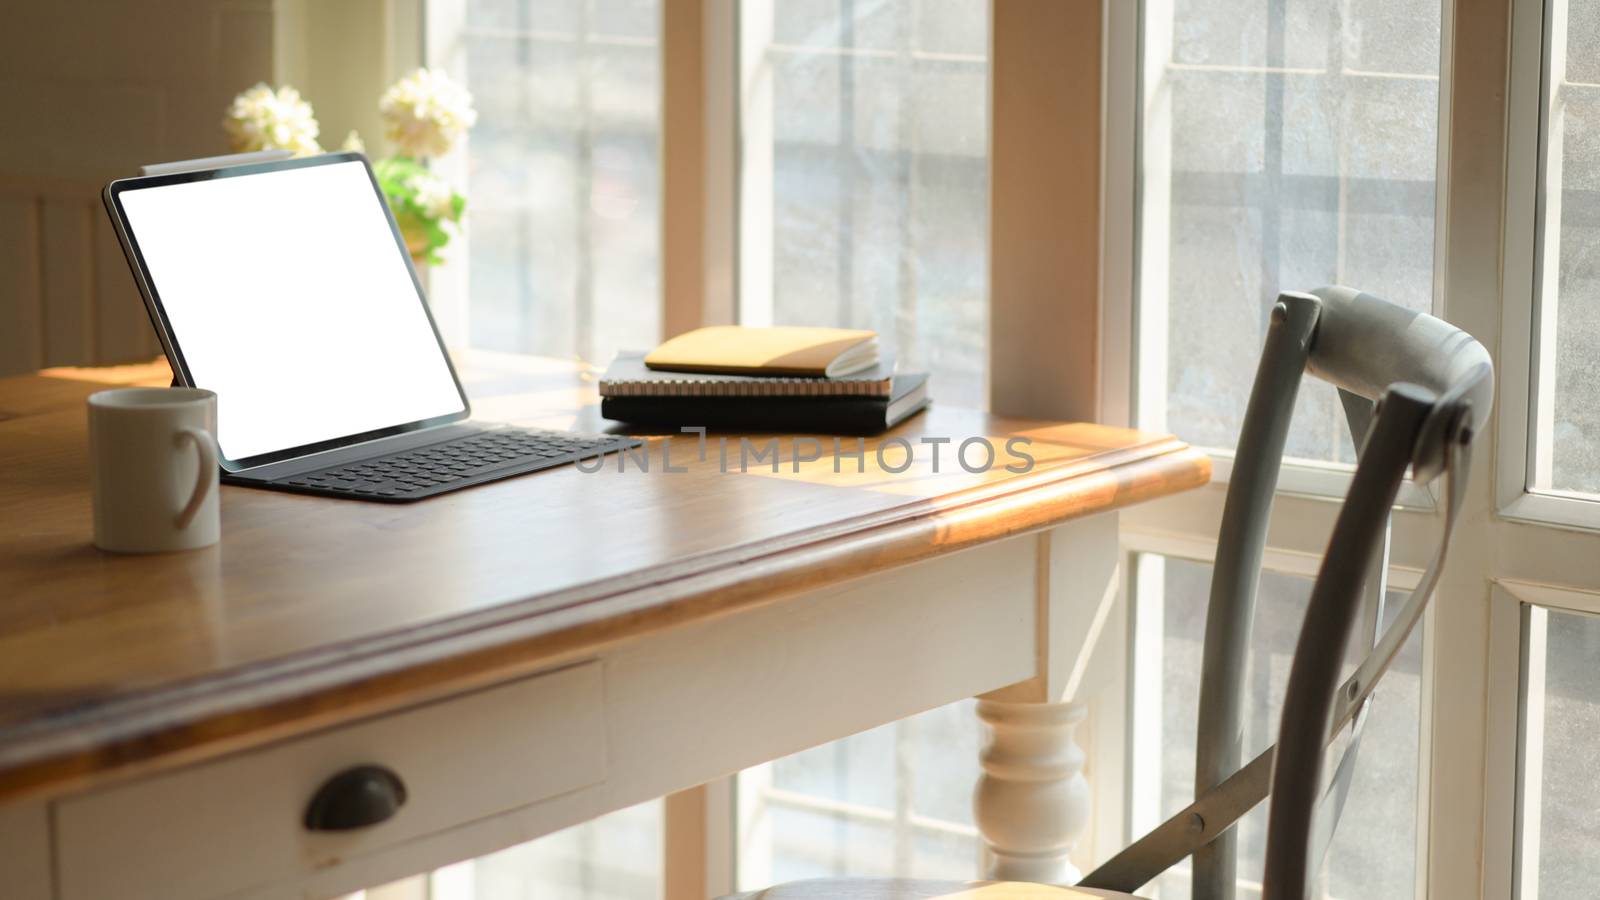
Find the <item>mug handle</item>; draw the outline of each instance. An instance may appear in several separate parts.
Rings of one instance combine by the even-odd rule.
[[[185,529],[191,523],[211,489],[219,463],[217,446],[214,437],[206,430],[195,428],[181,428],[176,435],[176,443],[193,442],[199,458],[195,487],[186,505],[178,514],[175,521],[176,529]]]

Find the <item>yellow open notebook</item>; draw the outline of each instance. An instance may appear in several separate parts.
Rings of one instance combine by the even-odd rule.
[[[826,377],[840,377],[871,368],[879,362],[878,342],[875,332],[832,328],[712,326],[694,330],[668,340],[646,355],[644,362],[651,369],[671,371],[745,375],[780,375]]]

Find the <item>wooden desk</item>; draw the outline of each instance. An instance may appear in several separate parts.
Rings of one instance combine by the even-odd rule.
[[[863,473],[850,456],[836,475],[829,438],[816,462],[759,464],[721,473],[714,438],[703,462],[693,435],[651,439],[650,472],[561,468],[402,506],[370,504],[223,487],[223,543],[192,553],[120,557],[92,547],[83,397],[107,383],[164,383],[165,365],[52,373],[0,380],[0,878],[12,898],[292,896],[344,891],[492,850],[959,698],[986,693],[982,714],[995,733],[976,813],[1002,875],[1064,872],[1083,804],[1079,766],[1060,763],[1081,708],[1068,700],[1113,588],[1117,558],[1115,508],[1204,483],[1207,458],[1172,438],[1098,426],[1008,419],[937,405],[891,434],[916,448],[907,472],[882,470],[868,439]],[[564,363],[474,354],[462,368],[479,417],[559,427],[599,428],[591,377]],[[408,783],[411,800],[392,821],[343,835],[305,832],[298,818],[315,787],[347,765],[387,764]],[[952,457],[964,437],[1031,437],[1032,472],[966,472]],[[926,436],[950,436],[935,474]],[[662,443],[685,472],[662,472]]]

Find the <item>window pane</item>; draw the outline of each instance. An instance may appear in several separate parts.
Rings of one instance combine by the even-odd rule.
[[[605,815],[599,818],[493,854],[431,873],[428,896],[432,900],[529,900],[548,896],[574,900],[648,900],[662,895],[662,818],[660,801],[652,801]]]
[[[660,88],[658,30],[659,0],[469,0],[465,33],[467,81],[481,115],[469,138],[469,341],[477,347],[584,359],[603,364],[619,349],[648,349],[660,338],[658,129]]]
[[[777,882],[828,876],[894,876],[969,879],[978,875],[980,842],[972,821],[971,796],[978,774],[980,727],[970,699],[824,745],[741,773],[738,878],[741,890],[757,889]]]
[[[1165,408],[1139,410],[1143,426],[1169,430],[1199,445],[1231,449],[1235,445],[1269,314],[1278,292],[1345,283],[1419,310],[1430,309],[1432,292],[1440,11],[1439,0],[1169,0],[1146,4],[1143,120],[1140,301],[1144,320],[1166,330],[1165,354],[1144,363],[1141,377],[1165,381]],[[1287,450],[1294,457],[1352,463],[1354,455],[1332,387],[1309,380],[1303,388]]]
[[[742,54],[758,54],[765,64],[744,105],[771,105],[770,127],[747,116],[744,190],[770,203],[770,223],[740,237],[745,267],[771,274],[771,284],[743,283],[741,303],[751,320],[769,317],[772,323],[874,328],[895,351],[903,369],[931,370],[935,394],[944,402],[973,406],[985,404],[987,253],[987,0],[745,0]],[[770,172],[749,162],[753,155],[771,159]]]
[[[1546,140],[1546,187],[1543,193],[1540,340],[1544,360],[1539,375],[1535,442],[1534,489],[1600,495],[1600,303],[1595,300],[1600,287],[1600,49],[1594,42],[1600,27],[1600,4],[1555,1],[1551,8],[1551,41],[1558,41],[1557,52],[1548,54],[1551,81]]]
[[[1414,632],[1378,688],[1365,728],[1351,791],[1323,873],[1316,886],[1313,897],[1373,900],[1414,896],[1418,791],[1421,647],[1420,632]],[[1153,604],[1162,619],[1160,741],[1159,772],[1135,771],[1134,778],[1160,780],[1159,811],[1135,811],[1136,820],[1162,821],[1194,801],[1194,773],[1200,668],[1211,567],[1207,564],[1167,558],[1159,569],[1153,589],[1145,580],[1150,567],[1140,567],[1141,616]],[[1247,759],[1276,741],[1285,687],[1312,583],[1311,579],[1266,571],[1261,576],[1249,667],[1243,741]],[[1240,822],[1240,898],[1260,897],[1267,807],[1263,802]],[[1189,897],[1189,867],[1184,863],[1141,892],[1159,900]],[[1397,613],[1405,595],[1390,593],[1385,609],[1391,615]],[[1344,750],[1342,740],[1328,757],[1330,767]],[[1155,673],[1136,673],[1136,677],[1154,677]]]
[[[1594,749],[1600,740],[1600,671],[1594,664],[1600,656],[1600,617],[1530,607],[1524,692],[1524,743],[1522,749],[1522,832],[1519,843],[1521,900],[1563,900],[1593,897],[1600,875],[1600,785],[1594,774]]]

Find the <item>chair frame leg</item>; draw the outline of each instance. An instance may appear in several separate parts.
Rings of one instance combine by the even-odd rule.
[[[1243,763],[1244,688],[1255,610],[1256,591],[1265,547],[1268,518],[1275,493],[1292,412],[1310,354],[1310,344],[1321,314],[1321,301],[1310,295],[1284,292],[1272,311],[1266,339],[1248,404],[1224,506],[1207,615],[1200,686],[1196,756],[1195,796],[1200,798],[1236,773]],[[1230,829],[1194,853],[1192,885],[1194,900],[1232,900],[1236,895],[1237,834]]]

